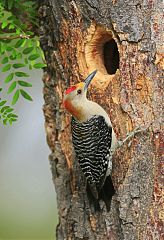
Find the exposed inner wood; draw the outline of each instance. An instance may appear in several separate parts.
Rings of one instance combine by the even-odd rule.
[[[92,23],[87,31],[87,35],[82,44],[78,45],[78,61],[80,69],[80,71],[84,76],[84,73],[88,74],[96,69],[99,71],[96,75],[92,84],[99,88],[103,91],[113,79],[114,77],[114,73],[117,71],[112,71],[108,68],[111,68],[114,58],[112,58],[112,49],[109,49],[109,43],[112,41],[116,42],[115,41],[112,37],[112,32],[101,26],[94,23]],[[105,65],[105,61],[106,59],[106,63]],[[111,71],[110,75],[109,73]]]

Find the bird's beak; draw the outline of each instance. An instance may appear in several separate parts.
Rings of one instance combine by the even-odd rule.
[[[85,79],[84,84],[85,82],[84,91],[86,91],[87,90],[89,85],[91,82],[91,81],[94,77],[97,72],[97,70],[94,71]]]

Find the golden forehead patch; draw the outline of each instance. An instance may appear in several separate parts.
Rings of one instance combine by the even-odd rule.
[[[83,88],[84,87],[84,83],[82,82],[81,82],[77,84],[77,88]]]

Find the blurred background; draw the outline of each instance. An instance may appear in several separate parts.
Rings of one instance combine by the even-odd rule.
[[[42,109],[43,102],[42,89],[42,70],[37,70],[35,71],[30,71],[31,81],[33,87],[28,89],[28,91],[33,98],[33,102],[30,102],[21,98],[15,106],[15,112],[19,117],[18,121],[11,126],[4,126],[0,123],[0,240],[6,240],[10,239],[15,240],[32,240],[36,239],[41,240],[54,240],[55,232],[55,227],[58,221],[57,217],[56,200],[55,189],[52,180],[48,156],[50,152],[46,142],[46,138],[44,128],[44,119]],[[0,76],[2,84],[6,75],[2,74]],[[7,86],[3,86],[4,89]]]

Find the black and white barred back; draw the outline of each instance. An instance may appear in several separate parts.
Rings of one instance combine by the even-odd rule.
[[[103,116],[98,116],[96,115],[91,118],[85,122],[80,123],[72,116],[72,124],[71,122],[72,130],[72,139],[77,159],[78,159],[81,168],[87,180],[89,187],[86,189],[90,189],[91,193],[90,196],[97,200],[103,199],[105,201],[108,211],[110,208],[110,204],[111,198],[114,193],[114,189],[110,175],[106,179],[106,173],[108,168],[108,164],[112,166],[113,165],[108,162],[111,161],[110,156],[110,152],[112,137],[112,127],[108,126]],[[99,208],[99,202],[97,208]]]

